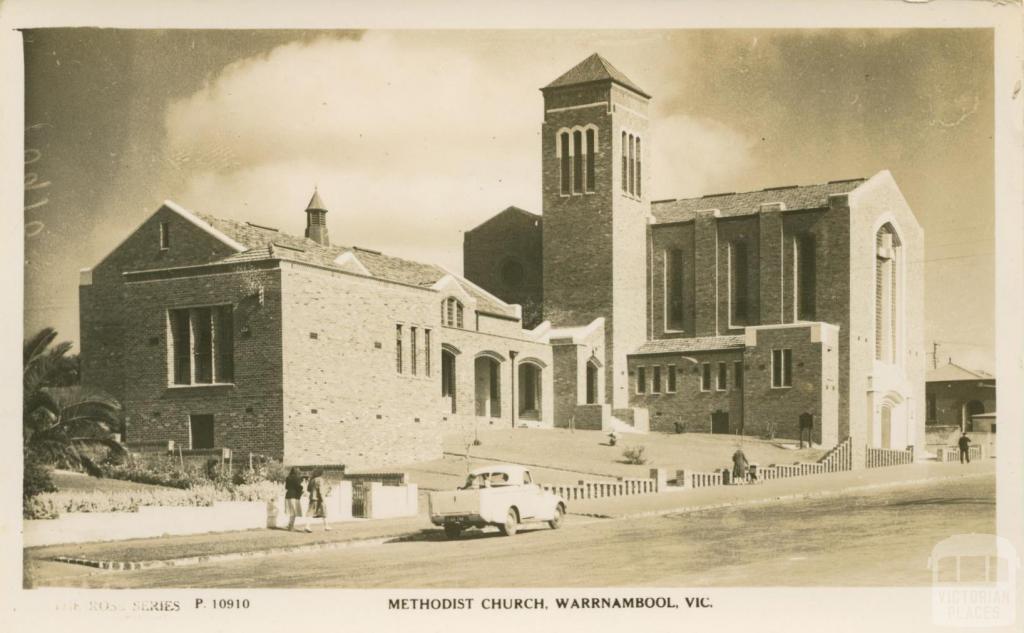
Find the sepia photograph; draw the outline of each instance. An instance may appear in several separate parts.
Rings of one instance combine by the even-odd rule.
[[[110,611],[249,610],[264,589],[384,590],[363,597],[378,616],[422,611],[684,613],[723,607],[716,590],[914,589],[921,598],[922,625],[1013,625],[1020,534],[1001,531],[996,474],[1019,497],[1019,444],[1019,403],[1005,417],[1004,395],[1020,396],[1018,335],[999,330],[998,222],[1022,209],[997,205],[998,155],[997,30],[990,26],[868,27],[851,25],[621,28],[443,28],[189,28],[71,25],[18,26],[24,181],[21,244],[19,324],[23,377],[22,406],[19,594],[67,596],[66,608]]]

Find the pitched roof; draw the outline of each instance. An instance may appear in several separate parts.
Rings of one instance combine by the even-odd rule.
[[[515,206],[510,206],[495,214],[467,231],[465,233],[471,233],[478,230],[499,218],[510,215],[518,216],[527,221],[531,221],[537,225],[543,222],[543,216],[525,210]]]
[[[993,380],[996,378],[987,372],[979,370],[969,370],[949,361],[948,364],[928,371],[926,374],[926,382],[943,382],[964,381]]]
[[[220,261],[233,263],[273,259],[291,260],[351,272],[351,267],[337,264],[336,260],[343,253],[350,252],[366,269],[372,277],[413,286],[428,288],[450,273],[439,266],[391,256],[380,252],[353,246],[324,246],[308,238],[291,235],[272,228],[201,213],[191,212],[194,216],[228,238],[244,247],[243,251],[231,255]],[[462,277],[453,275],[477,302],[477,309],[490,313],[514,317],[516,312],[513,307],[481,291]],[[314,194],[314,201],[319,197]]]
[[[651,210],[657,224],[693,220],[698,211],[716,209],[720,212],[721,217],[755,214],[759,212],[761,204],[782,203],[785,209],[810,209],[827,207],[829,195],[849,193],[865,182],[865,178],[831,181],[827,183],[798,186],[773,187],[750,192],[713,194],[695,198],[653,201],[651,205]]]
[[[640,88],[620,71],[597,53],[590,56],[543,88],[543,90],[600,81],[612,81],[650,99],[650,95]]]
[[[652,340],[645,343],[636,350],[635,355],[696,352],[735,349],[742,349],[745,345],[745,335],[729,335],[727,336],[719,336],[661,339]]]

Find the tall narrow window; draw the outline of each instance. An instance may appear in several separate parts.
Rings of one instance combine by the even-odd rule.
[[[774,349],[772,352],[772,388],[792,387],[792,349]]]
[[[213,328],[215,355],[214,360],[214,381],[218,383],[229,383],[234,381],[233,366],[233,351],[234,347],[233,330],[233,315],[231,306],[219,306],[213,310],[214,323]]]
[[[804,234],[794,238],[794,272],[795,276],[794,291],[794,298],[796,305],[795,315],[797,320],[816,320],[816,278],[815,243],[814,236],[810,234]]]
[[[160,230],[160,250],[166,250],[170,248],[170,224],[167,222],[163,222],[159,224]]]
[[[660,394],[662,390],[662,370],[661,366],[654,366],[652,370],[652,379],[651,392],[654,394]]]
[[[173,310],[169,313],[173,355],[173,383],[182,385],[191,383],[191,342],[189,319],[187,310]]]
[[[628,192],[628,148],[627,133],[623,130],[621,137],[622,156],[621,161],[621,188],[623,192]]]
[[[667,367],[667,380],[666,393],[675,393],[677,390],[677,368],[674,364]]]
[[[431,374],[431,360],[432,356],[431,343],[431,329],[424,329],[424,357],[425,375],[429,377]]]
[[[642,197],[642,185],[641,162],[642,155],[641,152],[641,142],[639,137],[637,137],[635,145],[636,157],[635,156],[636,168],[636,173],[635,192],[638,197]]]
[[[575,193],[583,193],[583,146],[582,133],[576,130],[573,134],[573,187],[572,191]]]
[[[637,373],[636,392],[639,394],[643,394],[647,392],[646,367],[637,367]]]
[[[568,132],[564,132],[559,136],[560,152],[561,194],[567,195],[571,193],[571,165],[570,136]]]
[[[635,138],[633,135],[629,135],[629,169],[628,190],[631,194],[635,193]]]
[[[417,366],[418,362],[417,333],[417,327],[410,327],[410,367],[412,375],[416,375],[418,370]]]
[[[734,327],[747,325],[748,317],[748,273],[746,244],[742,242],[734,242],[729,244],[728,254],[729,276],[730,320],[730,325]]]
[[[734,384],[737,389],[742,389],[744,384],[744,367],[742,361],[734,361]]]
[[[716,385],[716,390],[720,391],[724,391],[728,389],[727,362],[718,362],[718,369]]]
[[[395,351],[396,370],[399,374],[403,373],[403,333],[401,325],[396,325],[396,344]]]
[[[204,384],[213,383],[213,343],[211,310],[207,308],[199,308],[191,311],[194,366],[194,382]]]
[[[711,391],[711,363],[702,363],[701,368],[701,391]]]
[[[463,307],[461,303],[456,302],[456,327],[460,329],[464,327],[463,311]]]
[[[596,188],[596,144],[595,131],[589,128],[586,132],[586,191],[589,193],[595,192]]]
[[[888,363],[895,363],[897,359],[898,333],[900,329],[899,314],[898,278],[900,243],[891,225],[885,224],[876,235],[875,339],[877,360]]]
[[[665,291],[666,313],[666,329],[680,331],[684,329],[684,307],[683,254],[680,249],[670,249],[665,252]]]

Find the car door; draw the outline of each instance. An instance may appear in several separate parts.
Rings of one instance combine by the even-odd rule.
[[[525,507],[523,514],[523,518],[544,518],[548,512],[544,505],[544,492],[540,486],[533,482],[530,471],[524,471],[522,485],[520,488],[520,496]]]

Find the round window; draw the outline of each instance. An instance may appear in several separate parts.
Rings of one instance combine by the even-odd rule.
[[[522,286],[524,279],[524,271],[523,266],[518,260],[508,260],[502,265],[501,272],[501,280],[505,286],[515,288]]]

